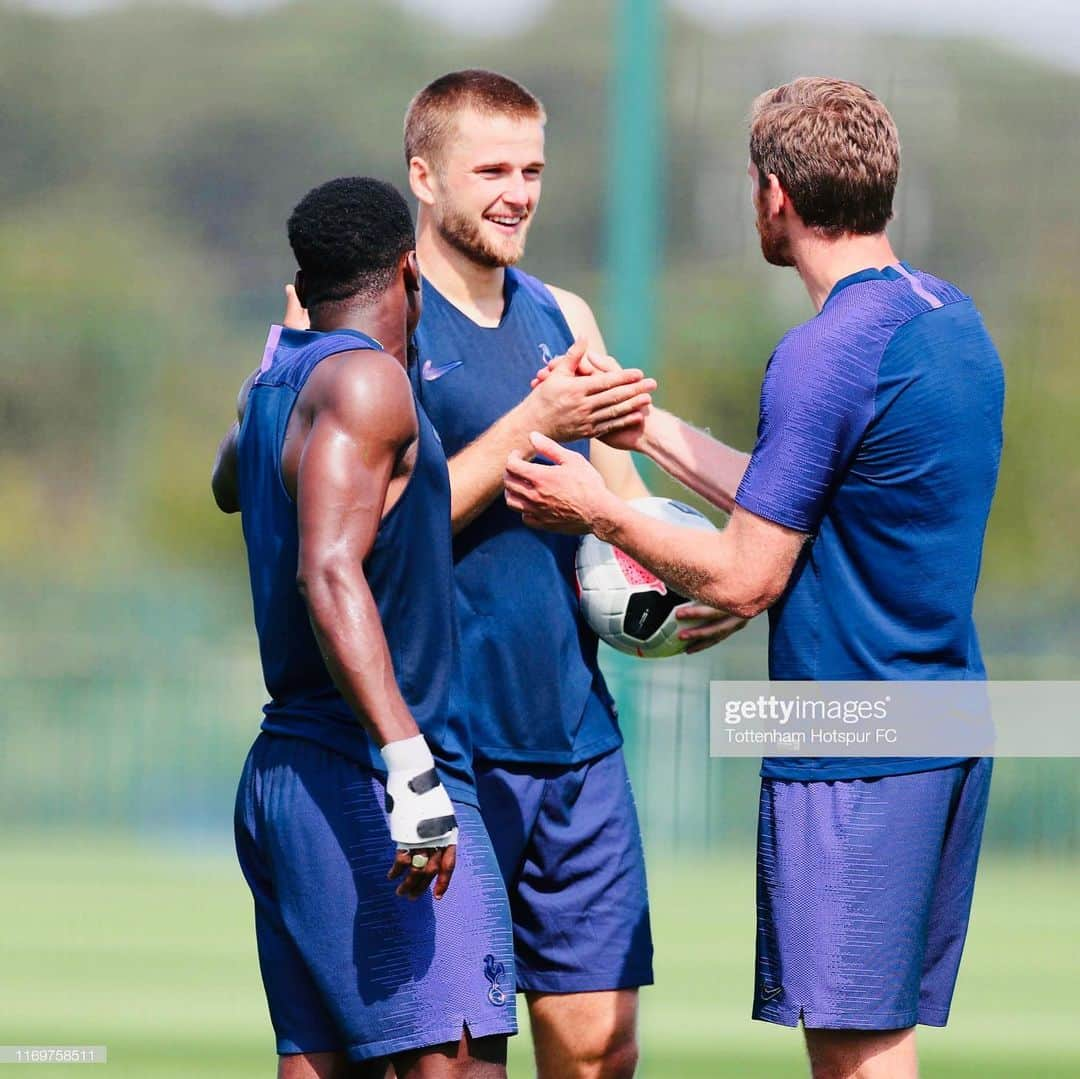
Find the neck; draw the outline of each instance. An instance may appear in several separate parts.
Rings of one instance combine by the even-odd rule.
[[[808,292],[816,310],[820,311],[836,283],[845,277],[864,269],[873,268],[882,269],[900,261],[893,250],[885,232],[867,236],[847,234],[837,239],[826,239],[807,229],[793,244],[793,255],[796,269]]]
[[[407,361],[407,340],[405,315],[399,304],[389,302],[386,296],[374,304],[366,306],[352,306],[341,304],[324,304],[313,310],[311,314],[311,330],[319,332],[331,332],[339,330],[353,330],[364,334],[376,340],[386,352],[396,357],[404,366]]]
[[[421,205],[418,217],[417,244],[417,256],[424,276],[451,303],[477,322],[497,324],[503,313],[505,269],[478,264],[447,241],[436,228],[426,207]]]

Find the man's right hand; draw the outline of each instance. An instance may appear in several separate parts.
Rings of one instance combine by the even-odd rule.
[[[587,363],[585,342],[578,340],[562,355],[549,364],[522,405],[527,412],[530,427],[559,442],[567,442],[585,438],[607,438],[622,430],[641,426],[657,383],[638,369],[623,370],[615,365],[611,370],[601,370],[597,367],[590,373],[581,373],[583,363]]]
[[[614,448],[630,451],[640,449],[645,427],[652,409],[651,401],[638,410],[634,418],[635,422],[616,427],[596,437]],[[613,356],[590,350],[580,355],[574,368],[579,376],[595,377],[598,373],[612,375],[623,371]],[[533,391],[551,378],[551,364],[538,371],[531,384]],[[655,389],[655,380],[649,380]]]
[[[286,328],[305,331],[310,329],[310,321],[307,309],[302,306],[294,286],[290,284],[285,285],[286,305],[282,323]]]
[[[436,880],[434,891],[435,899],[441,898],[449,884],[456,860],[457,822],[452,803],[438,776],[430,750],[422,734],[410,738],[386,743],[380,751],[387,766],[386,805],[391,836],[398,849],[388,875],[391,880],[405,874],[397,890],[399,896],[415,899],[424,893],[432,880]]]

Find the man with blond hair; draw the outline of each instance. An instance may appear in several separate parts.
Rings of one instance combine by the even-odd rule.
[[[535,433],[531,447],[556,461],[545,469],[513,452],[506,467],[507,500],[529,524],[565,532],[591,531],[622,548],[684,595],[747,616],[770,610],[769,675],[778,680],[980,680],[986,678],[972,612],[984,534],[999,465],[1003,395],[1001,362],[972,300],[957,287],[897,259],[885,232],[899,171],[899,137],[886,107],[866,89],[837,79],[803,78],[760,95],[752,109],[749,176],[763,254],[771,264],[797,269],[817,314],[782,338],[764,372],[757,443],[748,457],[654,408],[637,431],[635,448],[732,515],[726,530],[712,537],[642,516],[613,495],[589,463]],[[814,1079],[913,1079],[918,1074],[914,1026],[946,1024],[966,933],[992,766],[986,758],[787,758],[763,761],[758,844],[758,924],[754,1018],[790,1026],[803,1022]]]
[[[542,190],[545,112],[539,100],[516,81],[491,71],[469,70],[447,73],[418,92],[407,112],[404,135],[410,185],[418,203],[417,252],[424,278],[425,311],[416,336],[415,393],[438,429],[449,459],[455,544],[455,572],[463,643],[460,694],[469,702],[481,808],[511,896],[518,988],[526,993],[540,1079],[624,1079],[635,1072],[638,987],[653,982],[651,937],[642,845],[615,708],[597,663],[597,639],[580,617],[574,583],[575,539],[527,529],[501,498],[504,463],[510,451],[530,452],[529,433],[537,429],[588,457],[613,491],[626,500],[648,494],[628,454],[606,443],[640,427],[654,384],[639,371],[577,373],[585,348],[603,352],[604,343],[588,303],[568,291],[547,285],[517,268]],[[682,611],[691,645],[704,648],[728,635],[741,621],[693,603]],[[530,390],[537,368],[558,354],[543,385]]]

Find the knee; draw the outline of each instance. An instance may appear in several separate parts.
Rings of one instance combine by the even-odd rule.
[[[632,1079],[636,1071],[639,1057],[639,1052],[636,1036],[632,1033],[602,1039],[592,1046],[583,1046],[574,1070],[577,1079]]]
[[[632,1079],[636,1071],[639,1058],[639,1050],[635,1035],[631,1035],[625,1041],[614,1047],[605,1055],[601,1070],[598,1074],[599,1079]]]

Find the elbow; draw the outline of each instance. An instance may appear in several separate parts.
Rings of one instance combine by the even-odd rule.
[[[328,590],[328,575],[323,567],[314,565],[301,565],[298,570],[295,583],[299,593],[308,607],[313,610]]]
[[[225,484],[216,472],[211,480],[211,490],[215,503],[220,511],[227,514],[233,514],[239,512],[240,508],[236,491],[229,485]]]
[[[705,603],[747,620],[754,618],[768,609],[783,595],[787,584],[786,580],[742,581],[738,586],[711,590],[709,595],[702,598]]]
[[[753,619],[770,607],[777,597],[756,596],[750,599],[742,600],[728,605],[727,608],[730,613],[747,620]]]
[[[331,556],[318,559],[302,561],[298,569],[296,580],[297,588],[313,615],[330,601],[334,594],[348,588],[350,575],[345,559]]]

